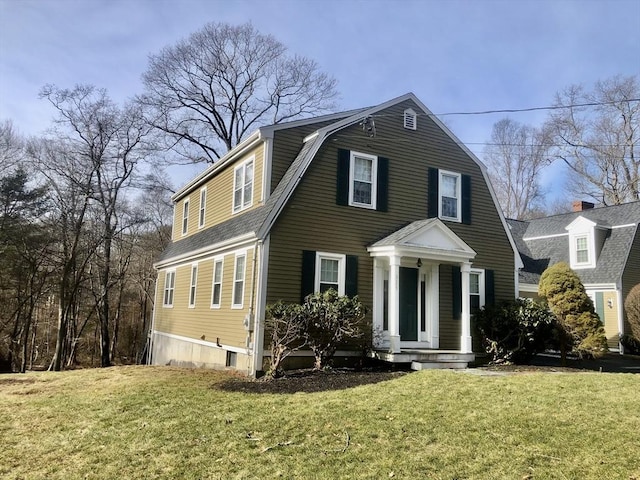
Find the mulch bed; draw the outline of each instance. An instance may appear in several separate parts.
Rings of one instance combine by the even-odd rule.
[[[344,389],[391,380],[409,374],[412,370],[396,370],[384,364],[376,367],[358,370],[338,368],[319,371],[308,369],[287,371],[285,376],[274,379],[265,377],[255,380],[244,377],[235,376],[215,387],[230,391],[252,393],[292,394],[300,392],[309,393]],[[567,365],[562,365],[558,355],[537,355],[529,365],[514,365],[510,364],[492,365],[487,364],[478,366],[464,371],[477,374],[497,375],[522,374],[538,372],[557,373],[572,373],[600,371],[610,373],[640,373],[640,356],[609,354],[605,358],[597,360],[568,359]]]

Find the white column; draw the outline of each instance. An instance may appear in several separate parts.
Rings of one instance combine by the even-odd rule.
[[[430,272],[430,280],[428,283],[429,288],[426,292],[428,305],[427,309],[429,313],[427,320],[430,324],[428,329],[430,333],[430,348],[439,349],[439,265],[432,265]]]
[[[389,309],[388,316],[390,343],[390,353],[400,353],[399,313],[399,269],[401,260],[401,256],[390,256],[389,261],[389,292],[388,307]]]
[[[461,329],[461,344],[460,348],[462,353],[472,353],[472,340],[470,328],[470,270],[471,266],[470,263],[463,263],[461,266],[461,292],[462,296]]]
[[[374,257],[373,262],[374,269],[373,270],[373,333],[373,347],[380,347],[382,340],[384,310],[384,303],[383,299],[384,295],[384,266],[380,258]]]

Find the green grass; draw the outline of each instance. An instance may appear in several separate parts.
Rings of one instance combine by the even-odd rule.
[[[447,371],[417,372],[386,382],[321,393],[255,394],[228,391],[220,388],[230,375],[220,372],[159,367],[116,367],[107,369],[0,376],[0,476],[11,479],[34,478],[223,478],[304,478],[555,479],[640,479],[640,375],[595,373],[538,373],[485,377]]]

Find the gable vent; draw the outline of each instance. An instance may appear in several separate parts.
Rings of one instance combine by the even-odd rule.
[[[416,130],[417,126],[417,117],[416,112],[412,109],[406,109],[404,112],[404,128],[407,129]]]

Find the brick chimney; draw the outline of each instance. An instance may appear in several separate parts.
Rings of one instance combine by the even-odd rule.
[[[573,212],[578,212],[594,208],[595,204],[590,202],[582,201],[574,201],[572,204],[572,208]]]

